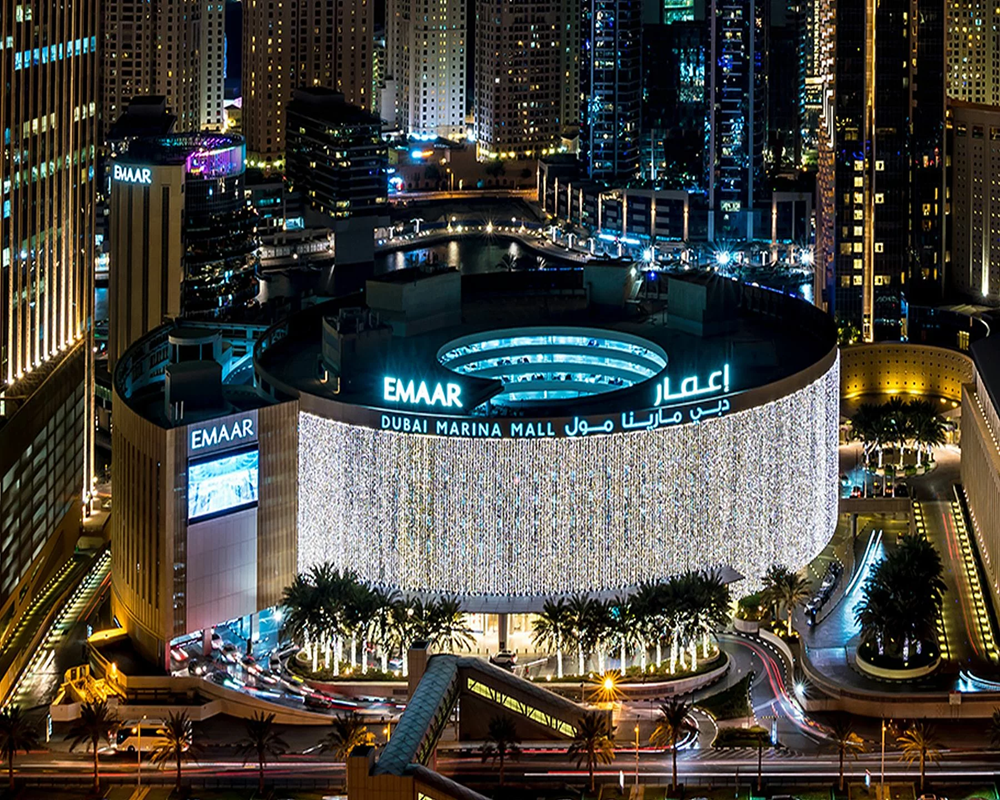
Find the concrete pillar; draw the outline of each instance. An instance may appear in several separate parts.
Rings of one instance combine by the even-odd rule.
[[[508,624],[508,614],[502,613],[498,615],[498,632],[499,650],[502,651],[507,649]]]
[[[407,659],[408,677],[408,697],[412,698],[416,688],[424,674],[426,670],[427,662],[430,656],[429,643],[425,641],[415,641],[408,650],[406,655]]]
[[[203,630],[202,641],[202,655],[207,657],[211,655],[212,651],[212,636],[214,632],[214,628],[208,627]]]

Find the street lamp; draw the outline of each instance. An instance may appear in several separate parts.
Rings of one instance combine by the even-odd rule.
[[[886,723],[883,718],[881,728],[881,768],[880,791],[880,795],[879,800],[884,800],[885,796],[885,747]]]
[[[634,727],[635,737],[635,785],[638,786],[639,758],[639,727],[638,724]]]
[[[141,788],[141,764],[142,730],[143,723],[146,719],[146,715],[143,715],[139,723],[138,728],[137,764],[137,788]]]

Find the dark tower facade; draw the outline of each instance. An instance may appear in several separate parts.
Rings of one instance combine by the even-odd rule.
[[[581,157],[590,177],[597,180],[610,180],[632,178],[638,170],[639,160],[642,74],[641,3],[637,0],[586,0],[583,13],[581,73]]]
[[[919,282],[940,269],[942,247],[944,98],[943,83],[943,3],[890,0],[841,0],[836,6],[835,112],[832,189],[834,198],[832,311],[839,320],[857,327],[864,341],[905,338],[906,295],[914,278]]]
[[[708,108],[707,177],[710,238],[753,238],[760,226],[755,221],[755,213],[765,201],[766,183],[764,153],[767,142],[768,60],[769,0],[713,0],[709,9],[711,55],[708,72]]]

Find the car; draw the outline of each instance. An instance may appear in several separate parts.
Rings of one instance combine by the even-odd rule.
[[[305,705],[309,707],[323,709],[330,709],[334,707],[332,699],[322,695],[313,693],[305,695]]]
[[[252,654],[248,654],[242,657],[241,662],[244,666],[248,666],[256,664],[256,659]]]
[[[490,663],[513,672],[517,659],[516,655],[507,650],[503,650],[490,657]]]

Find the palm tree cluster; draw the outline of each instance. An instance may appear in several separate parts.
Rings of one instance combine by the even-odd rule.
[[[918,535],[905,535],[896,548],[874,566],[863,587],[863,597],[855,611],[856,622],[861,626],[862,647],[874,647],[880,656],[907,661],[914,655],[921,655],[926,645],[935,641],[938,619],[946,586],[942,580],[943,568],[940,555],[928,540]]]
[[[679,664],[683,670],[697,668],[699,642],[703,659],[709,655],[711,633],[726,623],[729,616],[730,592],[717,572],[691,571],[664,581],[642,583],[631,596],[621,595],[607,602],[585,594],[547,601],[533,625],[533,640],[537,646],[550,648],[556,654],[558,678],[563,678],[563,651],[573,647],[577,650],[579,676],[584,674],[587,654],[596,656],[598,672],[605,673],[606,655],[617,650],[623,675],[628,668],[628,655],[633,654],[633,665],[646,673],[649,656],[653,653],[656,666],[662,668],[664,647],[669,647],[669,670],[672,675]]]
[[[916,465],[920,466],[923,453],[930,459],[931,448],[944,444],[945,423],[936,412],[934,404],[926,400],[905,401],[897,395],[883,404],[862,403],[851,419],[851,440],[862,442],[865,462],[868,466],[872,454],[877,453],[879,470],[883,467],[884,450],[888,448],[896,449],[899,457],[899,466],[903,467],[903,457],[908,448],[916,453]]]
[[[792,636],[792,614],[795,607],[810,596],[810,588],[808,580],[783,565],[773,564],[764,575],[761,593],[761,600],[763,604],[772,608],[776,611],[783,608],[787,617],[787,635]]]
[[[404,675],[406,671],[405,649],[414,641],[423,640],[438,648],[452,651],[470,648],[473,641],[472,632],[466,625],[457,598],[445,597],[425,602],[417,599],[408,602],[400,593],[364,585],[353,572],[339,570],[327,563],[312,566],[308,573],[297,575],[292,584],[285,589],[282,600],[285,630],[304,648],[315,672],[322,654],[325,669],[333,668],[333,675],[339,675],[345,642],[350,644],[350,667],[352,672],[358,668],[358,644],[361,646],[361,672],[368,672],[369,644],[380,650],[382,671],[387,672],[389,651],[401,652]]]

